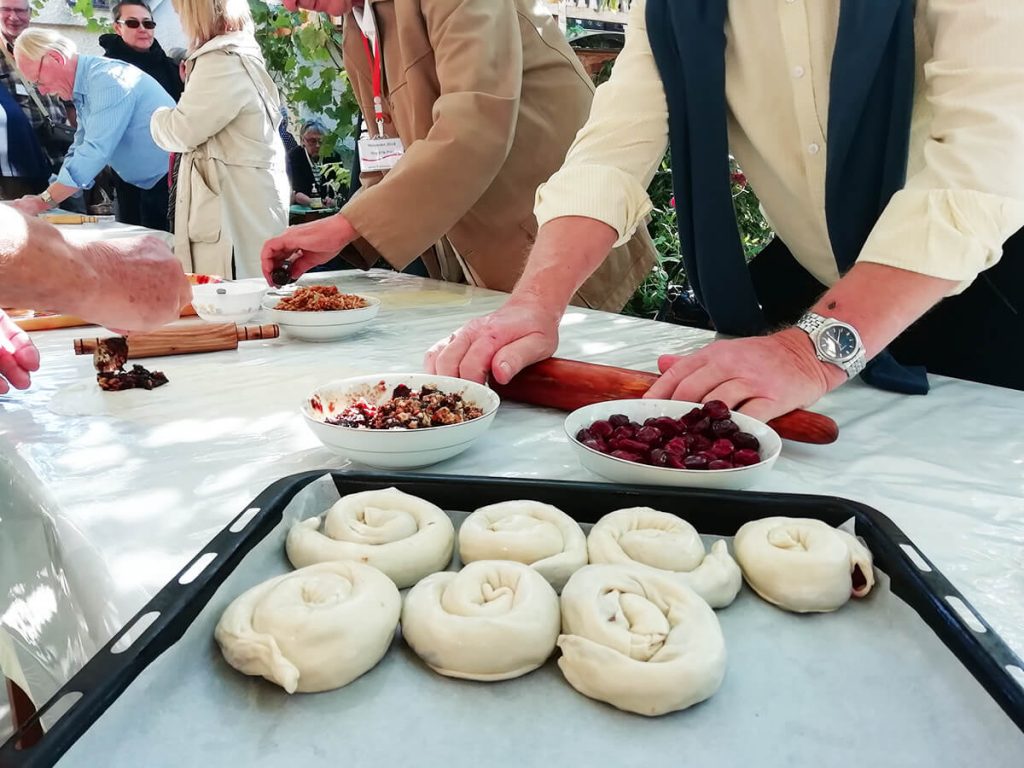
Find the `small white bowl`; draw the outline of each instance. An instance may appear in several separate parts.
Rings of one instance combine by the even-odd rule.
[[[613,481],[622,483],[727,489],[743,489],[760,482],[770,471],[781,451],[782,441],[778,434],[766,424],[741,413],[733,412],[731,417],[740,429],[755,436],[760,444],[761,461],[753,465],[720,470],[693,470],[647,465],[629,461],[601,453],[582,444],[575,437],[579,430],[589,427],[595,420],[606,419],[615,414],[623,414],[642,425],[647,418],[664,416],[679,418],[701,404],[682,401],[646,399],[634,399],[598,403],[575,410],[565,419],[565,429],[571,446],[583,466],[592,472]]]
[[[293,338],[309,341],[333,341],[362,331],[379,314],[381,303],[380,299],[368,296],[362,296],[369,306],[357,309],[328,311],[306,311],[280,310],[274,308],[282,296],[270,296],[263,300],[263,306],[273,323],[277,324],[285,334]]]
[[[372,467],[384,469],[412,469],[427,466],[452,457],[464,451],[491,426],[501,400],[489,387],[463,379],[419,373],[395,373],[342,379],[317,387],[303,403],[302,410],[308,426],[324,445],[346,457]],[[361,398],[374,405],[387,401],[398,384],[404,384],[416,392],[424,385],[432,386],[445,393],[461,395],[466,401],[483,409],[483,415],[473,420],[451,425],[414,429],[376,430],[328,424],[324,420],[341,412]]]
[[[260,312],[264,296],[269,288],[265,283],[257,282],[226,282],[201,284],[192,286],[193,301],[192,305],[199,317],[210,322],[228,322],[243,323],[253,318]]]

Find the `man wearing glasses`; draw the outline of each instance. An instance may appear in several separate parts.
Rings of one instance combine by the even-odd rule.
[[[153,78],[131,65],[80,54],[71,40],[51,30],[33,28],[20,35],[15,46],[15,58],[22,77],[38,86],[41,92],[73,100],[78,114],[78,126],[74,142],[54,182],[40,195],[27,195],[11,204],[27,215],[35,215],[58,205],[80,189],[89,188],[100,171],[108,164],[122,179],[142,189],[138,221],[129,221],[121,214],[121,221],[161,230],[167,230],[168,189],[166,183],[169,155],[156,146],[149,131],[153,112],[162,107],[173,107],[174,101]]]
[[[47,119],[56,125],[65,126],[69,124],[67,113],[60,99],[36,93],[38,104],[30,90],[30,86],[18,76],[13,58],[13,50],[16,39],[28,28],[31,21],[30,0],[0,0],[0,83],[0,87],[6,88],[28,118],[49,163],[54,170],[60,167],[68,145],[49,141],[46,129]],[[15,196],[29,192],[36,192],[45,187],[47,179],[45,174],[42,178],[25,181],[15,178],[5,178],[1,196]]]

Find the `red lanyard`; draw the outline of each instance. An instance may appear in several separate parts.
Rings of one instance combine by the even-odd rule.
[[[383,75],[382,71],[383,59],[379,46],[377,34],[372,49],[368,37],[360,30],[364,48],[371,68],[374,112],[379,137],[384,137],[384,119],[382,95],[382,83]]]

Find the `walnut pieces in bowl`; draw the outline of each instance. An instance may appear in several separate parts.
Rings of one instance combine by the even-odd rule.
[[[348,458],[373,467],[385,469],[409,469],[426,466],[454,456],[465,450],[490,427],[500,403],[499,397],[486,386],[462,379],[418,373],[400,373],[342,379],[316,388],[301,406],[307,424],[324,445]]]
[[[340,293],[336,286],[326,285],[311,285],[297,287],[294,292],[282,299],[272,292],[264,299],[263,306],[271,321],[277,324],[287,336],[306,341],[333,341],[363,330],[379,313],[381,301],[374,297]]]
[[[417,393],[404,384],[399,384],[394,389],[391,398],[378,405],[373,405],[361,398],[339,414],[326,419],[327,424],[357,428],[378,429],[418,429],[455,424],[478,418],[483,415],[482,409],[469,403],[458,393],[445,393],[428,385],[423,385]]]

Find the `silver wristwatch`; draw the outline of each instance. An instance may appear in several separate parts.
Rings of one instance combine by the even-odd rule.
[[[42,192],[39,196],[40,200],[51,208],[53,208],[55,204],[54,200],[48,189]]]
[[[796,326],[809,335],[816,355],[819,360],[835,365],[845,371],[850,378],[856,376],[864,369],[866,362],[865,349],[855,328],[849,324],[832,318],[828,318],[808,311],[797,321]]]

